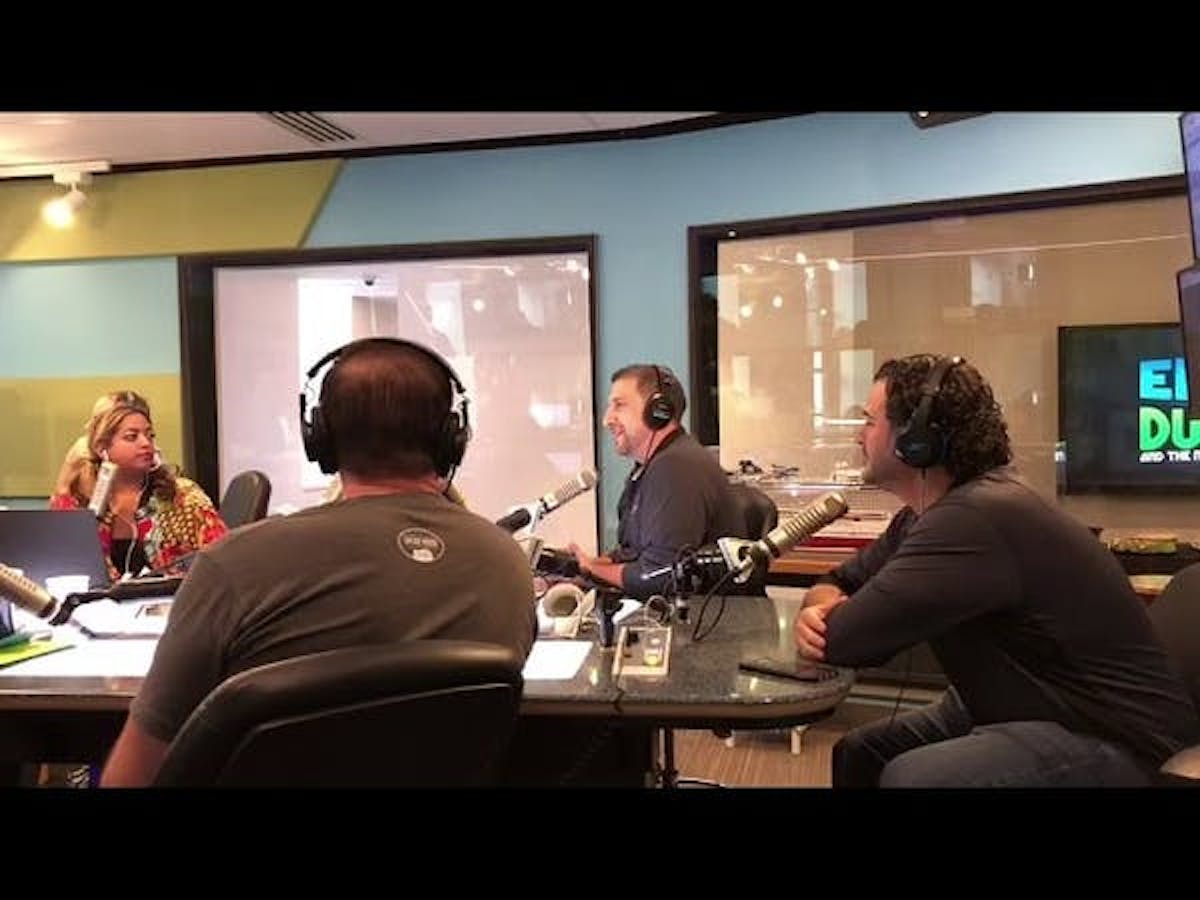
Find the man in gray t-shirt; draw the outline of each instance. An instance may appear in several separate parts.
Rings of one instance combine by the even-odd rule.
[[[469,435],[465,394],[449,365],[421,346],[393,339],[368,339],[354,342],[312,367],[310,378],[331,358],[335,361],[321,387],[320,402],[302,422],[306,453],[327,472],[339,471],[343,488],[342,500],[240,529],[203,552],[180,588],[152,665],[103,773],[103,785],[142,785],[152,783],[173,737],[206,695],[233,673],[274,661],[342,647],[424,638],[466,639],[498,643],[527,656],[536,633],[532,578],[527,561],[510,535],[444,496],[454,470],[462,458]]]

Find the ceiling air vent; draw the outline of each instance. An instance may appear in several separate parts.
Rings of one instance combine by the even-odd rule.
[[[262,115],[279,125],[315,144],[319,145],[358,140],[357,136],[315,113],[309,112],[267,112]]]

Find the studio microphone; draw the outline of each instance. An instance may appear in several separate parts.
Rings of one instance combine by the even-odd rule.
[[[695,591],[732,572],[734,582],[741,584],[747,582],[757,566],[781,555],[848,512],[848,504],[839,492],[827,492],[757,541],[722,536],[716,543],[703,546],[686,554],[676,563],[647,572],[641,577],[647,581],[672,573],[678,583],[691,586]]]
[[[0,598],[8,599],[17,606],[43,619],[51,618],[57,611],[59,606],[58,600],[40,585],[4,564],[0,564]]]
[[[532,515],[529,508],[525,507],[519,507],[496,521],[495,524],[509,533],[514,533],[527,526],[532,520]]]
[[[519,530],[536,521],[596,486],[597,478],[594,470],[586,469],[554,491],[546,494],[529,506],[516,509],[496,521],[496,525],[511,533]]]
[[[97,468],[96,483],[87,506],[97,518],[101,518],[106,510],[117,466],[105,458]],[[162,451],[155,445],[152,464],[148,472],[155,472],[163,466],[164,462]]]
[[[743,583],[749,579],[756,567],[769,563],[770,559],[777,558],[848,512],[849,507],[843,495],[838,492],[828,492],[818,497],[798,513],[779,525],[760,540],[752,542],[723,538],[717,543],[737,583]]]
[[[113,479],[116,472],[117,466],[106,459],[97,468],[96,482],[87,507],[98,519],[103,516],[108,504],[108,500],[111,492]]]

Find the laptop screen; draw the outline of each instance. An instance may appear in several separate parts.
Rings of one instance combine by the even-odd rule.
[[[25,576],[44,586],[47,578],[60,575],[88,575],[91,588],[107,587],[109,579],[98,537],[96,518],[87,509],[66,511],[36,510],[0,510],[0,562],[23,571]]]

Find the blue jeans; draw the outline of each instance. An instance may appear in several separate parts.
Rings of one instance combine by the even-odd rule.
[[[1073,732],[1052,721],[1016,721],[975,727],[957,692],[951,687],[939,702],[900,716],[857,728],[844,736],[833,748],[832,777],[833,787],[1086,787],[1099,786],[1128,787],[1152,785],[1152,774],[1133,755],[1114,744],[1094,736]]]

